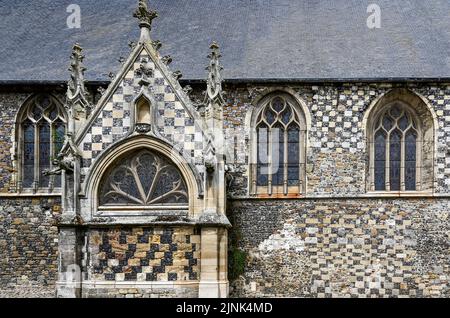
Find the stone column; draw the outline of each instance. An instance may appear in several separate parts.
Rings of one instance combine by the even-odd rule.
[[[200,267],[201,269],[200,274],[199,297],[202,298],[220,298],[219,266],[219,237],[220,229],[213,227],[206,227],[201,229],[201,260]]]
[[[219,231],[219,238],[218,236],[219,244],[219,272],[218,270],[219,278],[218,276],[219,282],[219,298],[227,298],[229,294],[228,268],[228,230],[225,228],[220,228]]]
[[[78,232],[76,228],[70,227],[63,227],[59,229],[59,247],[58,270],[57,293],[57,298],[81,298],[81,279],[82,275],[81,262],[81,255]]]

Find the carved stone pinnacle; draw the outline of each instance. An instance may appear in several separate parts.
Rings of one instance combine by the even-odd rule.
[[[158,13],[156,11],[148,9],[148,5],[147,0],[139,0],[138,7],[135,11],[133,15],[133,16],[139,20],[139,26],[142,28],[148,28],[150,31],[151,29],[152,20],[158,17]]]

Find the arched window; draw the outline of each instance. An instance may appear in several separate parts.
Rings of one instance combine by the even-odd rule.
[[[38,95],[31,100],[26,106],[19,117],[19,159],[20,161],[19,188],[25,190],[29,189],[35,191],[40,190],[50,191],[61,186],[61,176],[43,176],[44,171],[53,168],[53,159],[57,156],[63,145],[66,127],[66,121],[60,104],[54,97],[46,95]]]
[[[282,93],[280,94],[272,94],[263,99],[259,108],[259,112],[255,118],[254,126],[256,129],[252,173],[252,180],[253,194],[266,195],[279,195],[283,196],[294,195],[298,195],[304,192],[305,186],[305,149],[306,127],[304,116],[295,100],[288,94]]]
[[[376,122],[374,134],[374,175],[375,191],[417,191],[420,187],[420,178],[417,177],[420,167],[418,166],[421,146],[418,146],[420,133],[420,127],[412,112],[406,107],[400,103],[395,103],[390,107],[385,109],[381,114]]]
[[[434,167],[435,137],[436,118],[429,106],[418,95],[406,89],[397,88],[392,90],[383,96],[367,113],[367,130],[369,163],[368,168],[367,191],[386,192],[396,192],[400,194],[404,192],[429,192],[433,190],[435,177]]]
[[[178,209],[188,208],[188,192],[186,183],[179,169],[166,157],[150,150],[144,149],[132,153],[124,157],[119,158],[106,172],[100,183],[99,196],[99,209],[108,210],[121,209],[126,208],[153,209],[161,207],[172,207]]]

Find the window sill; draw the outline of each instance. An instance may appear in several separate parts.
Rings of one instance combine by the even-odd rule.
[[[29,192],[9,193],[4,192],[6,193],[0,193],[0,197],[19,198],[29,198],[52,197],[61,197],[63,193],[59,192],[35,192],[37,193]]]
[[[370,191],[363,195],[363,197],[378,197],[382,198],[399,197],[433,197],[434,195],[432,191]]]
[[[131,206],[125,207],[115,206],[117,207],[100,207],[97,212],[94,216],[97,217],[162,217],[186,217],[188,214],[189,207],[183,206],[171,206],[149,207],[135,207]]]

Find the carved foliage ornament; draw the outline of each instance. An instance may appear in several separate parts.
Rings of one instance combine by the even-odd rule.
[[[186,184],[179,170],[169,159],[148,150],[142,150],[132,154],[131,156],[119,160],[109,170],[101,182],[100,195],[100,205],[107,206],[150,206],[173,205],[187,206],[188,202],[188,193]]]
[[[136,10],[133,15],[133,16],[139,20],[141,28],[142,26],[144,27],[151,28],[152,20],[158,17],[158,13],[156,11],[150,10],[148,8],[147,0],[139,0],[138,8]]]
[[[208,71],[207,88],[207,96],[210,100],[214,100],[218,97],[222,99],[222,81],[221,72],[223,68],[220,64],[219,58],[220,60],[221,55],[218,44],[214,42],[210,45],[211,52],[208,56],[210,59],[210,65],[205,69]]]

